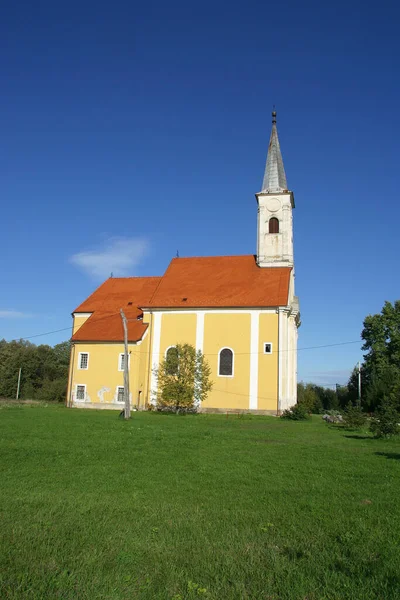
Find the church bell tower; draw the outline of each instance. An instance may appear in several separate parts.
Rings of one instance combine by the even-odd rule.
[[[257,264],[261,267],[293,267],[294,263],[293,248],[293,222],[292,211],[295,206],[293,192],[288,190],[286,178],[276,124],[276,113],[275,110],[272,114],[272,128],[262,188],[261,192],[256,194],[258,206],[257,260]]]

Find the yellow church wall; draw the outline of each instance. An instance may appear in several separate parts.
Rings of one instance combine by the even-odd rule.
[[[118,385],[123,387],[123,371],[119,371],[119,355],[124,352],[124,344],[102,343],[74,343],[72,361],[72,370],[70,374],[68,394],[68,404],[71,404],[71,390],[73,395],[74,406],[83,406],[94,405],[99,408],[110,406],[117,408],[124,405],[116,402]],[[138,405],[140,390],[140,404],[143,405],[145,400],[145,392],[147,385],[148,335],[141,344],[128,344],[130,355],[129,382],[130,387],[131,405]],[[76,385],[86,385],[86,402],[76,401]],[[89,353],[88,369],[79,369],[79,360],[80,353]]]
[[[152,364],[156,352],[159,359],[163,357],[167,348],[178,343],[189,343],[196,346],[196,338],[203,343],[203,352],[210,365],[214,387],[202,405],[203,409],[227,409],[250,410],[250,405],[259,410],[275,411],[277,407],[278,387],[278,314],[259,312],[257,317],[259,329],[258,342],[258,383],[250,387],[251,357],[251,334],[255,324],[254,317],[248,312],[206,312],[199,314],[184,311],[159,314],[155,323],[155,314],[145,313],[143,321],[149,324],[147,332],[140,344],[129,344],[130,358],[130,382],[131,404],[137,406],[140,389],[140,407],[143,408],[150,399],[149,391],[152,377]],[[71,390],[75,399],[76,385],[86,385],[87,402],[74,402],[75,406],[88,406],[94,408],[122,408],[123,404],[115,402],[117,386],[123,387],[123,372],[119,370],[119,356],[124,350],[123,344],[107,343],[74,343],[69,382],[68,402],[71,402]],[[219,351],[225,347],[231,348],[234,353],[234,370],[233,377],[218,376]],[[90,355],[88,369],[78,369],[80,352],[86,352]],[[272,344],[272,354],[264,354],[264,345],[267,341]],[[79,327],[88,317],[75,317],[74,326]],[[157,328],[159,333],[153,336]]]
[[[278,314],[262,313],[259,316],[258,380],[258,410],[276,410],[278,398],[278,359],[279,355],[278,348]],[[264,354],[264,343],[272,343],[272,354]]]
[[[214,383],[213,389],[209,394],[207,400],[202,403],[202,408],[233,409],[241,409],[245,410],[249,408],[250,358],[250,314],[230,313],[206,313],[204,319],[204,333],[203,352],[211,368],[211,378]],[[218,368],[219,352],[224,346],[232,349],[234,353],[234,368],[232,377],[218,376]]]
[[[160,359],[163,357],[168,347],[178,344],[188,343],[194,345],[196,340],[196,322],[197,324],[196,314],[183,312],[181,313],[163,313],[161,319]]]
[[[73,318],[73,334],[75,334],[78,330],[87,320],[90,317],[91,313],[84,313],[84,316],[75,315]]]

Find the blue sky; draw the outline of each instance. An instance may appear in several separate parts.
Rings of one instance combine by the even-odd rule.
[[[1,67],[0,151],[2,250],[1,255],[0,338],[12,339],[70,327],[70,313],[112,270],[115,275],[161,275],[178,249],[181,256],[255,253],[256,239],[256,192],[260,191],[271,125],[271,106],[277,105],[278,129],[289,187],[295,192],[295,238],[296,284],[302,311],[299,348],[358,340],[365,314],[379,312],[385,300],[399,299],[398,256],[400,121],[399,41],[397,27],[400,9],[395,2],[371,3],[269,2],[101,2],[20,2],[3,6],[0,22]],[[362,357],[359,343],[299,351],[299,378],[324,383],[344,382],[356,361]],[[52,344],[68,338],[68,330],[31,340]]]

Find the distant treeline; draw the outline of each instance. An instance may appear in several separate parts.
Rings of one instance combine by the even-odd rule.
[[[307,383],[299,382],[297,388],[297,400],[306,406],[309,412],[316,414],[331,410],[341,410],[350,402],[354,401],[357,396],[354,390],[351,389],[347,386],[341,386],[337,385],[335,390],[327,388],[311,383]]]
[[[63,342],[52,347],[48,345],[36,345],[24,340],[8,342],[0,339],[0,397],[7,398],[16,398],[19,371],[21,367],[21,374],[19,398],[61,402],[65,400],[67,391],[68,373],[70,354],[70,342]]]

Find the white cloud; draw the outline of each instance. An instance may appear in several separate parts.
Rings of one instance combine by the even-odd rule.
[[[131,238],[113,237],[106,241],[105,247],[101,249],[84,251],[75,254],[70,258],[70,262],[82,269],[93,278],[102,279],[109,277],[111,273],[116,276],[123,276],[134,275],[133,270],[140,262],[142,258],[146,255],[148,247],[148,242],[141,238]]]
[[[0,310],[0,318],[29,318],[34,316],[28,313],[24,313],[20,311],[12,310]]]

